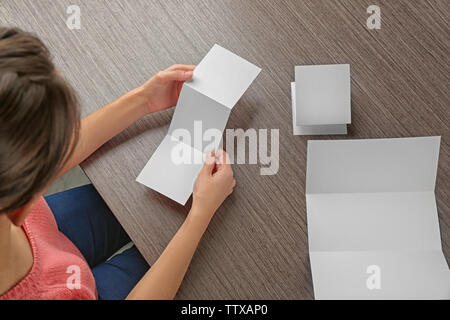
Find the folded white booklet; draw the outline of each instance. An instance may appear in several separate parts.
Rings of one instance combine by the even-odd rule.
[[[440,137],[421,137],[415,138],[327,141],[308,141],[307,157],[306,196],[310,258],[314,289],[316,299],[450,299],[450,271],[442,251],[437,211],[434,192],[439,154]]]
[[[343,134],[347,134],[347,124],[351,122],[351,97],[350,74],[350,65],[346,64],[340,65],[321,65],[295,66],[295,82],[291,83],[293,130],[293,135],[320,135]]]
[[[168,133],[163,140],[136,180],[183,205],[187,202],[192,192],[194,183],[199,172],[202,167],[205,154],[216,149],[220,142],[215,139],[214,135],[207,134],[217,132],[222,135],[232,109],[259,73],[261,69],[218,45],[214,45],[212,48],[195,69],[193,79],[183,85]]]

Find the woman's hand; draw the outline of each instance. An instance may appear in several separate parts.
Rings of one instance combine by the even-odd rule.
[[[132,90],[115,101],[84,118],[81,123],[80,136],[78,143],[72,156],[68,160],[63,168],[59,171],[58,176],[62,175],[83,161],[103,144],[117,134],[141,118],[150,113],[165,109],[176,105],[181,89],[183,83],[192,78],[193,72],[195,66],[191,65],[174,65],[169,68],[160,72],[151,78],[143,85]]]
[[[201,218],[208,223],[216,211],[225,199],[232,193],[236,183],[229,159],[228,154],[222,150],[217,150],[217,160],[213,153],[208,154],[204,165],[198,176],[194,186],[193,197],[193,202],[192,209],[190,214]]]
[[[189,214],[185,221],[168,245],[162,254],[130,293],[126,299],[173,299],[178,290],[195,251],[202,236],[207,228],[211,218],[217,209],[226,198],[233,190],[235,183],[228,156],[222,149],[217,152],[217,160],[211,153],[207,158],[205,164],[198,176],[194,189],[193,204]]]
[[[147,113],[151,113],[169,108],[176,105],[178,100],[183,83],[192,78],[195,65],[184,65],[176,64],[163,71],[158,72],[157,74],[148,80],[145,84],[138,88],[140,93],[144,99]]]

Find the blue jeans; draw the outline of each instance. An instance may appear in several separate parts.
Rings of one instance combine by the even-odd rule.
[[[130,248],[106,261],[114,253],[130,241],[129,237],[118,222],[101,197],[91,184],[58,193],[45,198],[55,217],[59,230],[64,234],[75,244],[91,267],[96,283],[99,299],[114,300],[124,299],[148,270],[149,266],[135,246]]]

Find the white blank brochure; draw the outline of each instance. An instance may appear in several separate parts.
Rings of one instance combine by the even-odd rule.
[[[322,65],[300,66],[295,66],[295,82],[291,83],[291,87],[293,118],[293,127],[294,135],[320,135],[343,134],[347,134],[347,124],[351,122],[351,99],[350,76],[350,67],[347,63],[342,65]]]
[[[306,187],[306,196],[310,258],[314,289],[316,299],[450,299],[450,271],[442,251],[438,218],[434,191],[437,171],[440,137],[420,137],[415,138],[326,141],[308,141]]]
[[[194,183],[203,165],[204,156],[207,152],[214,151],[218,146],[213,139],[203,139],[208,129],[214,129],[219,132],[223,133],[232,109],[259,73],[261,69],[229,51],[215,44],[194,70],[193,78],[184,84],[167,134],[136,180],[183,205],[187,202],[192,192]],[[180,154],[191,154],[190,161],[180,161]],[[180,130],[187,133],[187,137],[179,134]]]

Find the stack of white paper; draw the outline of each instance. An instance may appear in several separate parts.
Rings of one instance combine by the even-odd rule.
[[[291,83],[293,126],[293,135],[320,135],[343,134],[347,134],[347,124],[351,122],[350,66],[347,64],[343,65],[327,65],[295,66],[295,82]]]
[[[223,132],[232,109],[259,73],[261,69],[218,45],[214,46],[195,69],[193,79],[183,85],[168,133],[158,148],[139,175],[137,181],[184,205],[192,193],[194,183],[199,172],[202,167],[205,153],[217,148],[218,144],[211,146],[211,142],[204,138],[203,134],[210,129],[216,129]],[[182,154],[192,154],[191,161],[180,163],[173,155]],[[190,139],[182,140],[179,136],[174,134],[180,128],[189,134]]]
[[[438,161],[440,137],[422,137],[418,138],[331,141],[308,141],[306,195],[310,258],[316,299],[450,299],[450,272],[442,251],[434,190]]]

